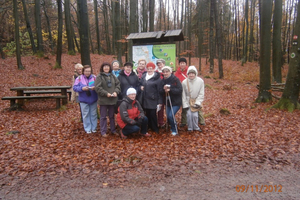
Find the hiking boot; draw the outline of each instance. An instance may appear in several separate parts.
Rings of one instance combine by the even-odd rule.
[[[187,125],[182,123],[181,122],[180,127],[185,127]]]
[[[124,135],[121,129],[120,131],[120,135],[121,139],[126,139],[128,137]]]

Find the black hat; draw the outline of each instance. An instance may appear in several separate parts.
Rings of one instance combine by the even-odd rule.
[[[180,58],[179,61],[179,63],[183,62],[187,63],[187,60],[184,58]]]

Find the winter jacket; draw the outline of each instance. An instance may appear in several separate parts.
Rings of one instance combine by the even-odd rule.
[[[88,79],[85,75],[81,75],[76,78],[73,88],[74,91],[79,93],[79,100],[82,104],[83,103],[91,104],[97,101],[98,99],[97,92],[96,94],[95,90],[89,90],[90,94],[90,96],[87,95],[88,92],[82,90],[83,87],[88,86],[90,87],[95,86],[95,82],[96,76],[92,74],[91,74]]]
[[[95,83],[95,91],[97,92],[98,96],[98,104],[101,105],[114,105],[116,104],[118,99],[116,95],[116,97],[107,97],[108,92],[109,93],[111,94],[115,92],[118,94],[120,93],[120,83],[117,77],[111,73],[109,75],[103,72],[102,72],[98,75],[97,75]],[[110,87],[108,87],[109,85],[107,84],[110,84]]]
[[[127,124],[136,125],[137,123],[138,122],[134,119],[142,118],[146,117],[145,116],[142,108],[138,101],[134,100],[132,100],[127,96],[125,96],[122,101],[118,109],[119,111],[117,115],[117,122],[120,128],[123,129]]]
[[[133,71],[128,77],[124,72],[124,70],[123,69],[120,73],[119,77],[118,75],[119,82],[120,80],[121,91],[118,96],[121,101],[126,95],[127,97],[126,93],[128,88],[132,87],[137,90],[137,95],[138,95],[140,90],[139,89],[139,80],[136,74]]]
[[[185,79],[187,78],[187,74],[188,66],[186,66],[186,67],[182,72],[181,69],[182,68],[178,67],[175,73],[175,75],[178,79],[179,77],[180,82],[181,82]]]
[[[162,104],[163,102],[163,95],[158,91],[163,87],[162,85],[162,81],[160,78],[160,73],[156,72],[155,71],[153,77],[146,81],[146,77],[147,73],[143,75],[140,81],[140,86],[144,86],[144,90],[142,91],[141,92],[143,98],[142,99],[142,107],[146,109],[156,109],[158,104]]]
[[[72,86],[71,91],[71,101],[75,101],[76,97],[80,96],[79,95],[77,91],[76,93],[73,89],[73,88]],[[72,85],[73,87],[74,85],[75,81],[79,74],[75,71],[73,76],[72,77]]]
[[[163,96],[165,93],[165,89],[164,91],[163,86],[167,84],[170,85],[170,89],[169,93],[171,100],[172,106],[181,106],[182,104],[182,86],[180,81],[175,75],[171,74],[166,80],[165,77],[162,81],[162,86],[160,90],[160,92]],[[170,106],[169,101],[167,101],[167,105]]]
[[[188,78],[183,81],[182,84],[183,89],[182,94],[182,100],[183,108],[187,108],[190,107],[189,100],[191,95],[191,98],[196,99],[195,105],[196,104],[202,106],[202,103],[204,99],[204,82],[201,78],[197,76],[198,74],[197,69],[193,66],[189,66],[187,74],[188,74],[190,70],[194,70],[196,73],[196,77],[192,80]],[[188,80],[190,90],[190,94],[188,91],[187,82]]]

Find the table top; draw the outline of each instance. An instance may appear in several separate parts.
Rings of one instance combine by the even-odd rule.
[[[61,89],[69,89],[72,87],[70,86],[24,86],[20,87],[16,87],[10,88],[11,91],[18,90],[46,90]]]

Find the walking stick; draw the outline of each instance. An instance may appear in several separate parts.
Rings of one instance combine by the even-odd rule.
[[[166,91],[165,95],[166,97],[165,106],[166,120],[166,132],[168,129],[168,124],[167,111],[167,97],[168,93]]]
[[[169,101],[172,114],[175,126],[176,132],[178,134],[179,134],[176,121],[175,118],[174,112],[172,107],[172,103],[168,92],[168,97]]]

